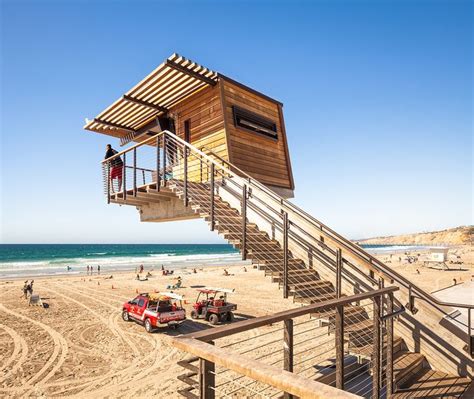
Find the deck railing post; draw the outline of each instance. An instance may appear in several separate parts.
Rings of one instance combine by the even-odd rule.
[[[241,208],[242,224],[242,246],[241,250],[242,254],[242,260],[246,260],[247,258],[247,250],[246,246],[247,236],[246,238],[247,232],[247,219],[246,215],[247,209],[247,188],[246,184],[243,185],[242,196]]]
[[[288,285],[288,228],[289,230],[288,221],[288,213],[284,211],[283,212],[283,268],[283,297],[288,299],[289,290]]]
[[[372,399],[379,399],[380,395],[380,329],[380,296],[375,296],[373,299],[373,342],[372,365]]]
[[[110,204],[110,187],[112,183],[110,179],[110,162],[107,162],[106,169],[106,176],[107,194],[107,203]]]
[[[137,169],[136,171],[137,163],[137,149],[136,146],[133,150],[133,194],[136,198],[137,194]]]
[[[393,326],[393,318],[391,317],[386,321],[387,337],[387,343],[386,366],[386,395],[387,399],[391,398],[393,391],[393,333],[394,335]],[[387,314],[391,314],[393,311],[393,305],[394,297],[393,293],[388,293],[387,310]]]
[[[127,193],[126,184],[126,153],[124,153],[123,156],[123,179],[122,184],[123,196],[123,200],[126,200]]]
[[[472,308],[468,308],[468,350],[471,357],[474,357],[474,337],[472,334],[472,317],[471,312]]]
[[[184,146],[184,175],[183,179],[184,189],[184,204],[187,208],[188,204],[188,150],[186,146]]]
[[[163,136],[163,186],[166,187],[166,158],[167,146],[166,133],[164,133]]]
[[[340,298],[342,294],[342,270],[343,266],[342,251],[339,247],[336,253],[336,298]]]
[[[284,360],[283,365],[285,371],[293,372],[293,319],[284,320],[284,341],[283,346]],[[295,397],[288,393],[284,393],[284,399],[292,399]]]
[[[161,183],[160,178],[160,139],[161,135],[157,137],[156,150],[156,174],[157,172],[156,181],[156,191],[160,192],[160,187]]]
[[[215,227],[215,223],[214,204],[215,184],[214,177],[214,165],[215,164],[211,163],[211,169],[210,167],[211,172],[210,179],[210,227],[211,231],[214,231]]]
[[[383,323],[380,323],[380,336],[381,336],[380,340],[381,342],[379,350],[380,361],[379,376],[379,381],[381,388],[383,385],[383,370],[384,366],[383,362],[384,356],[384,349],[383,344],[384,340],[383,331]],[[382,320],[383,312],[384,314],[385,302],[385,297],[381,295],[380,299],[379,318],[379,320]],[[378,287],[379,289],[383,289],[385,285],[384,280],[383,278],[379,278],[378,283]]]
[[[335,337],[336,341],[335,345],[336,349],[336,389],[344,390],[344,305],[340,305],[336,306],[335,329]]]
[[[215,365],[214,363],[200,357],[200,370],[199,379],[200,395],[200,399],[215,399]],[[211,340],[208,344],[214,344]]]

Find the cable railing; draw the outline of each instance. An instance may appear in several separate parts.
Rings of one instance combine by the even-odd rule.
[[[473,356],[473,341],[471,325],[471,313],[473,305],[441,301],[421,289],[352,242],[344,238],[293,204],[284,199],[240,169],[206,147],[196,148],[170,132],[163,131],[103,161],[104,187],[109,202],[128,203],[139,205],[147,203],[149,196],[171,187],[182,197],[185,205],[190,204],[208,220],[212,230],[216,229],[242,252],[243,259],[251,258],[254,263],[261,264],[283,290],[284,298],[293,293],[295,299],[307,304],[340,296],[345,292],[355,293],[373,289],[379,284],[375,274],[408,290],[408,309],[415,313],[415,298],[421,299],[444,314],[450,316],[443,307],[467,308],[468,314],[467,328],[467,350]],[[121,174],[113,164],[119,158],[123,163]],[[332,285],[317,286],[315,280],[328,280]],[[361,314],[353,318],[359,324],[367,317]],[[261,221],[256,229],[253,220]]]
[[[205,398],[238,397],[272,398],[277,397],[313,397],[370,398],[389,397],[393,384],[393,314],[393,293],[399,288],[389,287],[356,295],[334,299],[240,322],[226,325],[216,329],[204,330],[173,338],[172,345],[196,357],[180,364],[192,372],[180,378],[186,385],[180,391],[187,391],[187,397],[193,397],[193,389],[200,391]],[[350,330],[346,312],[353,304],[365,301],[370,304],[369,311],[371,315],[369,328],[371,357],[363,359],[351,354],[348,347],[349,335],[358,333]],[[333,333],[328,332],[328,325],[318,324],[311,314],[325,311],[335,316],[335,329]],[[388,303],[384,308],[381,303]]]

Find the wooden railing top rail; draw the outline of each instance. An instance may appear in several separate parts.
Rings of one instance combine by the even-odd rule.
[[[287,310],[270,315],[245,320],[238,323],[225,325],[218,328],[207,330],[203,330],[193,333],[187,334],[186,337],[208,342],[220,338],[257,328],[267,325],[302,316],[307,314],[329,309],[380,296],[397,291],[399,288],[395,286],[391,286],[367,292],[324,301],[309,305]]]
[[[321,399],[325,398],[344,399],[353,399],[361,397],[320,382],[314,381],[297,375],[293,373],[246,357],[234,352],[217,347],[205,342],[185,336],[171,339],[172,345],[179,349],[192,354],[198,357],[245,376],[262,383],[267,384],[277,389],[302,398]]]

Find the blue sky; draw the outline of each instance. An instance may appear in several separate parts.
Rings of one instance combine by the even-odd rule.
[[[82,130],[84,118],[94,116],[141,79],[174,51],[283,101],[296,189],[295,203],[349,238],[438,229],[472,223],[472,36],[472,3],[467,1],[255,1],[181,1],[177,2],[111,1],[2,1],[1,6],[1,227],[0,242],[47,243],[115,242],[120,243],[222,243],[202,220],[157,224],[140,223],[135,208],[108,206],[103,198],[99,163],[107,137]]]

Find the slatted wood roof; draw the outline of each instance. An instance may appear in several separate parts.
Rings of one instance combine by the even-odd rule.
[[[167,112],[169,108],[193,93],[208,85],[216,85],[218,77],[217,73],[177,54],[173,54],[164,62],[140,82],[93,119],[87,122],[84,129],[110,135],[124,139],[127,138],[132,139],[141,133],[140,129],[157,117]]]

